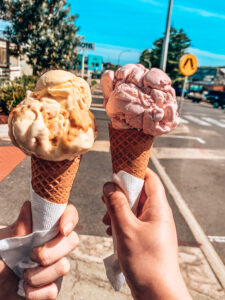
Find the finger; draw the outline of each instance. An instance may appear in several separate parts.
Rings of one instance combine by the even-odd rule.
[[[161,220],[162,218],[166,218],[171,217],[171,210],[166,197],[165,190],[161,181],[157,174],[152,171],[153,170],[148,169],[146,173],[144,188],[145,193],[142,195],[144,195],[142,199],[144,199],[139,217],[140,220],[149,221],[157,220]]]
[[[106,202],[107,210],[116,233],[118,236],[122,231],[123,233],[127,230],[134,226],[136,219],[129,206],[128,201],[124,193],[118,188],[116,184],[109,182],[104,185],[103,190],[104,195],[106,198]]]
[[[27,300],[51,300],[49,299],[53,300],[57,298],[59,291],[58,287],[56,283],[52,283],[47,285],[43,287],[36,288],[32,287],[25,282],[24,284],[24,288],[26,297]]]
[[[59,278],[66,275],[69,271],[70,269],[70,265],[68,259],[64,257],[58,261],[50,266],[48,267],[37,267],[30,269],[27,270],[24,274],[24,279],[28,284],[29,286],[34,287],[38,287],[46,285],[55,281]]]
[[[68,254],[77,247],[79,243],[79,239],[77,234],[73,231],[68,235],[70,236],[65,237],[61,235],[59,235],[55,238],[49,242],[42,246],[32,249],[30,256],[32,260],[38,263],[43,266],[48,266],[54,263]]]
[[[107,235],[112,236],[112,230],[111,226],[109,227],[108,227],[106,231]]]
[[[69,203],[66,208],[60,220],[59,227],[59,229],[62,235],[67,236],[71,233],[77,224],[79,219],[78,213],[76,209],[73,205]]]
[[[110,217],[108,213],[106,213],[102,220],[105,225],[111,225],[111,221]]]
[[[19,216],[17,220],[14,224],[13,226],[14,230],[13,235],[16,236],[23,236],[27,235],[32,232],[32,220],[31,207],[31,203],[28,201],[26,201],[21,208]]]
[[[103,194],[101,198],[104,204],[105,202],[106,204],[106,199],[104,195]]]

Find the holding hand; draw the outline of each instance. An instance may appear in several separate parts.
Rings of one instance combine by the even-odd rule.
[[[145,179],[145,183],[140,198],[138,210],[138,218],[132,213],[125,195],[117,185],[113,183],[105,183],[103,190],[103,199],[107,207],[108,212],[103,219],[103,223],[110,226],[107,230],[108,234],[111,234],[111,224],[113,226],[117,243],[117,250],[119,262],[133,296],[137,300],[157,299],[189,300],[191,299],[181,275],[178,260],[178,247],[176,231],[172,212],[167,201],[163,186],[157,175],[153,172],[147,169]]]
[[[78,221],[78,215],[76,209],[72,204],[68,204],[66,209],[60,220],[59,227],[60,232],[54,239],[42,246],[32,249],[30,256],[32,260],[40,264],[40,266],[27,270],[24,274],[24,287],[26,295],[26,299],[44,300],[49,299],[55,299],[60,291],[61,282],[62,277],[68,273],[70,268],[69,263],[65,256],[77,247],[79,240],[77,235],[73,230]],[[16,222],[12,225],[6,228],[0,230],[0,239],[11,237],[15,237],[24,236],[32,232],[32,223],[30,202],[25,202],[21,209],[20,214]],[[18,300],[23,298],[17,295],[18,283],[18,278],[6,265],[1,259],[0,262],[0,300]]]

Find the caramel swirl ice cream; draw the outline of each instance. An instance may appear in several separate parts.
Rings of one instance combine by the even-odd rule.
[[[25,98],[11,113],[9,117],[9,135],[13,143],[28,155],[33,155],[44,160],[55,161],[72,160],[75,156],[80,155],[88,151],[93,145],[96,135],[96,129],[94,116],[89,110],[91,103],[91,94],[89,86],[86,81],[69,72],[61,70],[53,70],[47,72],[41,76],[37,83],[34,91],[27,91]]]

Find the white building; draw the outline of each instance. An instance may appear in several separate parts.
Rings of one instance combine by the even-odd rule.
[[[0,81],[5,80],[12,80],[23,75],[31,75],[32,73],[32,68],[26,63],[25,59],[21,59],[21,58],[10,55],[9,52],[10,47],[13,47],[13,45],[9,43],[9,42],[2,38],[0,38]]]

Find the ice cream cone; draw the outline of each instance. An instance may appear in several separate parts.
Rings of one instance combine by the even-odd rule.
[[[67,203],[69,199],[71,189],[77,173],[80,164],[81,156],[77,156],[72,160],[65,160],[57,162],[45,160],[35,157],[37,156],[32,155],[31,158],[32,184],[33,190],[40,196],[46,200],[54,203],[63,204]]]
[[[143,133],[144,132],[133,129],[114,129],[110,123],[109,125],[109,129],[110,145],[112,161],[113,169],[113,173],[117,174],[121,170],[141,179],[144,179],[146,170],[148,164],[153,143],[154,137]]]

